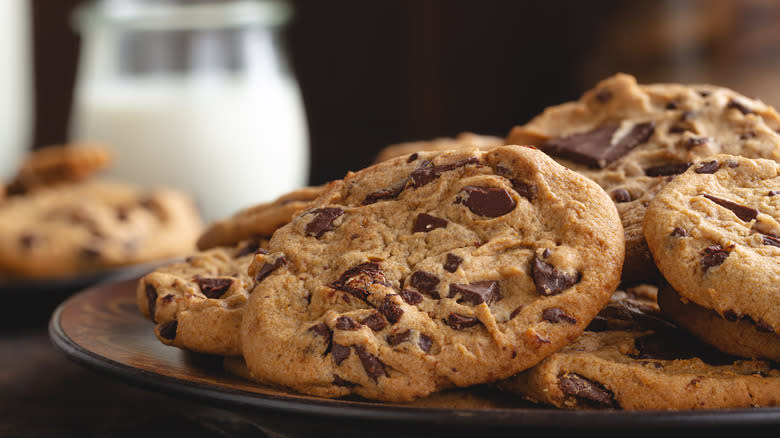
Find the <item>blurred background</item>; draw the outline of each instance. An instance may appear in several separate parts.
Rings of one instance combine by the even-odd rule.
[[[370,164],[378,151],[391,143],[455,135],[463,131],[504,136],[513,125],[524,123],[547,106],[574,99],[601,79],[617,72],[631,73],[641,81],[707,82],[730,87],[771,104],[780,106],[780,2],[769,0],[603,0],[485,1],[463,0],[290,0],[291,18],[277,27],[279,50],[286,56],[305,108],[306,133],[310,162],[305,177],[306,184],[320,184]],[[76,31],[72,17],[82,0],[30,0],[30,38],[33,111],[28,147],[34,148],[68,141],[84,35]],[[213,142],[213,154],[224,146]]]

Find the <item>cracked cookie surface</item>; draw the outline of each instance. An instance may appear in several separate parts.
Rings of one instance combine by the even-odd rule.
[[[253,379],[314,395],[332,397],[354,394],[377,400],[408,401],[451,386],[467,386],[502,379],[529,367],[576,338],[607,301],[618,284],[623,258],[624,242],[618,214],[607,194],[590,180],[564,168],[533,147],[507,146],[488,150],[471,149],[443,152],[422,152],[379,163],[329,184],[311,206],[273,234],[265,254],[256,255],[250,266],[249,275],[258,283],[246,304],[242,326],[242,350]]]

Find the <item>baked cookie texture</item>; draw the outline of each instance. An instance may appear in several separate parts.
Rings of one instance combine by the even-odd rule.
[[[780,291],[777,287],[780,276],[780,202],[780,164],[772,160],[752,159],[728,155],[716,155],[696,163],[667,185],[648,206],[644,221],[644,233],[656,264],[666,280],[679,294],[682,300],[713,311],[722,318],[731,321],[743,320],[752,324],[757,331],[780,336]],[[775,351],[774,358],[780,358]]]
[[[18,170],[13,180],[9,183],[8,192],[15,195],[28,193],[42,188],[55,186],[60,184],[84,181],[101,171],[109,167],[112,163],[113,155],[107,147],[101,144],[83,143],[75,144],[51,145],[30,152]]]
[[[244,310],[241,333],[243,354],[252,378],[312,395],[330,397],[352,394],[383,401],[408,401],[448,387],[462,387],[504,379],[531,366],[576,339],[617,288],[624,256],[623,234],[616,208],[605,192],[592,181],[563,167],[533,147],[507,146],[486,150],[470,149],[442,152],[420,152],[379,163],[328,184],[321,195],[304,211],[274,233],[268,245],[268,254],[256,254],[248,272],[257,283]]]
[[[197,243],[198,249],[203,250],[224,246],[230,246],[247,239],[271,236],[276,229],[288,223],[295,214],[305,208],[322,190],[324,186],[312,186],[301,188],[280,196],[274,200],[245,208],[226,218],[210,223],[198,238]]]
[[[618,291],[580,338],[546,358],[538,365],[498,384],[499,389],[517,394],[531,401],[566,409],[680,410],[699,409],[763,407],[780,405],[780,371],[769,361],[745,360],[724,354],[703,343],[667,320],[654,301],[624,295],[623,291]]]
[[[142,314],[156,324],[154,331],[158,339],[165,344],[201,353],[229,356],[241,356],[240,329],[243,308],[254,282],[247,274],[249,264],[257,251],[264,251],[261,247],[268,242],[264,239],[243,241],[233,246],[219,247],[197,252],[187,257],[184,261],[160,267],[142,277],[138,283],[136,293],[137,305]]]
[[[440,137],[428,140],[422,140],[398,143],[387,146],[378,152],[374,161],[376,163],[421,151],[440,151],[464,148],[470,148],[474,147],[484,149],[502,145],[504,143],[504,139],[500,137],[464,131],[458,134],[454,137]]]
[[[653,263],[642,232],[642,223],[646,206],[669,180],[681,173],[692,163],[719,153],[780,160],[780,117],[774,109],[759,100],[749,98],[729,89],[710,85],[661,84],[638,84],[633,75],[617,74],[600,82],[578,100],[551,107],[522,126],[515,126],[506,137],[506,144],[534,144],[565,166],[582,174],[595,181],[610,194],[619,211],[625,231],[626,255],[623,278],[627,282],[646,282],[662,278]]]
[[[178,191],[167,189],[145,191],[127,183],[99,180],[91,180],[78,183],[62,184],[22,196],[9,197],[0,206],[0,270],[9,278],[51,278],[121,266],[162,260],[181,256],[191,252],[202,227],[201,217],[190,197]]]

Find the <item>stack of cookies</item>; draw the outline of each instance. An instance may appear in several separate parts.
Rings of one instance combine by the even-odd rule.
[[[72,278],[81,275],[102,272],[108,269],[150,262],[157,262],[183,256],[195,250],[195,242],[203,228],[201,216],[189,195],[172,189],[145,190],[128,183],[99,178],[98,173],[111,165],[110,149],[102,145],[75,144],[44,147],[30,153],[12,181],[1,192],[6,194],[0,201],[0,280],[14,284],[31,280]]]
[[[356,396],[387,402],[408,402],[445,389],[486,385],[544,405],[570,409],[686,409],[773,406],[780,404],[779,337],[780,297],[773,287],[780,278],[771,256],[780,255],[779,197],[780,118],[773,108],[724,88],[673,84],[639,85],[633,77],[620,74],[603,81],[577,101],[549,108],[525,125],[513,128],[505,140],[465,132],[455,138],[390,146],[379,154],[375,164],[322,186],[305,188],[268,203],[250,207],[208,227],[199,240],[199,251],[180,263],[162,267],[138,280],[137,304],[162,342],[191,351],[225,356],[234,371],[262,384],[320,397]]]

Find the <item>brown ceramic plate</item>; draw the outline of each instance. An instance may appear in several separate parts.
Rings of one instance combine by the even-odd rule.
[[[73,360],[96,371],[124,380],[129,383],[173,395],[195,399],[253,417],[273,431],[285,430],[285,436],[329,436],[326,431],[339,430],[334,436],[410,436],[434,433],[439,436],[459,436],[477,433],[526,430],[552,431],[565,429],[619,431],[653,428],[691,428],[700,429],[748,428],[780,426],[780,408],[682,411],[571,411],[539,407],[487,388],[451,391],[407,405],[377,403],[358,399],[325,399],[290,393],[254,384],[224,371],[221,358],[193,354],[161,344],[154,335],[151,322],[142,317],[135,304],[135,278],[114,283],[98,285],[73,295],[56,309],[50,320],[49,331],[53,343]],[[301,427],[322,433],[303,433]]]

